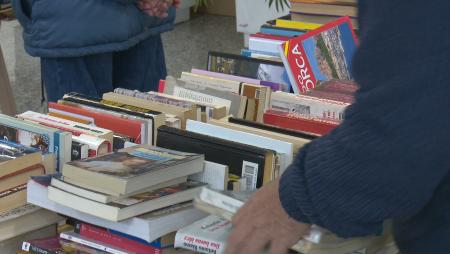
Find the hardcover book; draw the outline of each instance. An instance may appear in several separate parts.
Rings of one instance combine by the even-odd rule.
[[[351,62],[357,47],[357,40],[349,17],[344,17],[303,35],[292,39],[280,45],[280,52],[293,88],[294,92],[298,94],[307,92],[316,87],[318,81],[336,79],[345,79],[349,80],[353,78],[351,74]]]
[[[219,138],[164,126],[160,126],[158,134],[158,146],[165,147],[171,149],[179,149],[188,152],[201,153],[205,155],[205,160],[229,166],[229,172],[236,175],[241,176],[246,179],[247,189],[253,189],[261,187],[264,182],[264,175],[269,175],[276,170],[276,153],[271,150],[243,144]]]

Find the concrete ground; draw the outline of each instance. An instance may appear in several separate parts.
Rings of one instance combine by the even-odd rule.
[[[178,78],[182,71],[189,71],[192,67],[201,68],[205,68],[207,59],[207,53],[211,50],[232,53],[238,53],[243,46],[243,36],[236,32],[236,23],[235,18],[231,17],[204,15],[194,17],[189,21],[176,25],[173,31],[167,32],[163,36],[168,74]],[[21,32],[21,28],[17,21],[7,21],[2,23],[0,30],[0,44],[2,48],[10,77],[16,102],[18,108],[18,112],[23,112],[28,110],[41,111],[45,111],[45,104],[41,104],[41,89],[40,66],[39,59],[31,57],[24,51]]]

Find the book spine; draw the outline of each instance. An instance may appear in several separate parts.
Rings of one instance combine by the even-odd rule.
[[[85,145],[75,141],[73,141],[72,144],[71,161],[78,160],[80,160],[88,157],[88,152],[87,145]]]
[[[90,225],[84,223],[80,223],[77,227],[80,235],[91,239],[111,245],[124,250],[130,251],[136,254],[147,254],[160,253],[160,250],[151,246],[146,245],[142,243],[111,233],[106,230]]]
[[[84,239],[70,235],[63,233],[61,233],[60,236],[63,239],[67,240],[84,245],[89,247],[107,252],[113,254],[129,254],[129,253],[119,250],[106,246],[102,245],[102,244]]]
[[[192,235],[183,233],[177,233],[175,239],[174,248],[181,248],[191,250],[195,252],[209,254],[213,253],[216,254],[220,254],[224,253],[225,247],[224,243],[217,242],[206,239],[196,237]]]
[[[51,251],[38,246],[32,244],[28,242],[24,241],[22,244],[21,249],[23,251],[34,254],[62,254],[61,252],[57,251]]]

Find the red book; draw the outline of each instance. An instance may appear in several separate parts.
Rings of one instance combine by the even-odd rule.
[[[302,117],[301,115],[284,112],[272,110],[268,110],[264,115],[263,120],[264,124],[273,125],[279,127],[298,131],[307,132],[320,135],[324,135],[326,134],[339,125],[339,122],[323,120],[312,118]]]
[[[294,92],[298,94],[304,93],[314,88],[318,81],[336,79],[352,80],[351,67],[352,59],[357,47],[357,39],[349,17],[343,17],[312,31],[291,39],[281,44],[280,48],[280,54],[287,71]]]
[[[166,81],[161,79],[159,82],[158,87],[158,93],[164,93],[165,87],[165,83]]]
[[[162,253],[162,250],[127,238],[109,232],[105,229],[84,223],[77,223],[76,226],[75,232],[87,238],[100,242],[137,254],[158,254]]]
[[[127,119],[105,113],[96,112],[81,108],[50,102],[48,106],[50,112],[54,111],[59,113],[64,112],[70,113],[72,115],[77,115],[90,118],[94,121],[95,126],[102,128],[108,129],[118,134],[130,137],[134,139],[135,143],[141,144],[142,125],[140,121],[131,119]]]

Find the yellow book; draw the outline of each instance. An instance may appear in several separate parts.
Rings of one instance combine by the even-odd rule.
[[[322,24],[312,23],[303,22],[288,20],[281,19],[277,19],[276,22],[276,26],[279,27],[292,29],[305,30],[313,30],[318,28],[322,26]]]

